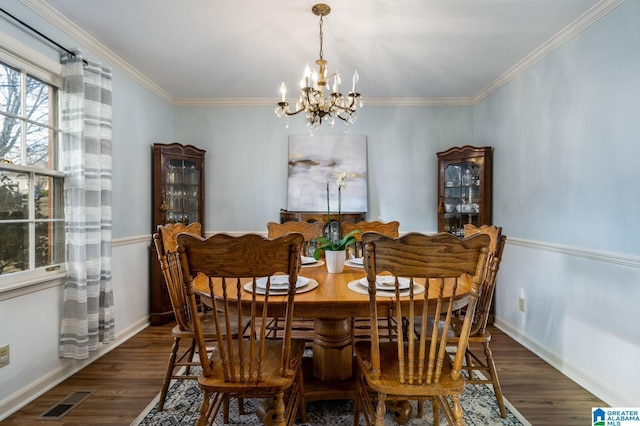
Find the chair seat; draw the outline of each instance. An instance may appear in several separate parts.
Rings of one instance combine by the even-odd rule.
[[[215,339],[217,335],[216,334],[215,321],[213,312],[207,312],[199,315],[202,329],[206,339]],[[192,320],[188,320],[185,326],[178,324],[172,329],[172,334],[174,337],[185,338],[190,338],[194,336],[193,322]],[[232,331],[232,336],[238,336],[241,331],[247,326],[246,321],[240,328],[237,317],[233,316],[228,318],[230,327]],[[221,326],[222,334],[227,335],[226,323],[224,314],[219,312],[219,321]]]
[[[452,319],[452,323],[450,328],[448,330],[448,335],[450,342],[455,343],[460,334],[464,320],[464,316],[460,316]],[[491,333],[486,329],[483,331],[473,335],[469,335],[468,341],[471,343],[489,343],[491,340]],[[430,330],[433,326],[433,318],[429,317],[427,321],[428,327]],[[416,333],[418,333],[420,329],[420,325],[416,320]],[[439,330],[442,331],[443,327],[443,323],[441,320],[438,325]]]
[[[235,393],[253,393],[260,391],[266,394],[272,394],[278,391],[289,388],[296,379],[295,375],[288,377],[282,377],[280,369],[281,366],[282,340],[265,340],[265,356],[262,361],[262,368],[263,380],[259,382],[251,384],[246,380],[243,382],[238,381],[234,382],[229,382],[225,381],[220,358],[220,351],[215,351],[212,360],[212,371],[208,377],[201,373],[198,379],[200,388],[208,392]],[[292,339],[291,344],[291,357],[293,366],[299,365],[302,361],[302,357],[305,349],[305,342],[302,340]],[[238,354],[238,341],[233,342],[233,350]],[[250,366],[245,364],[245,377],[247,379]],[[248,352],[249,342],[243,341],[245,352]],[[259,343],[260,342],[256,342],[256,347]]]
[[[438,395],[460,393],[464,392],[465,380],[461,375],[456,381],[451,378],[451,366],[449,362],[444,362],[439,382],[428,385],[422,384],[413,386],[406,380],[404,384],[400,384],[398,373],[399,371],[398,346],[396,342],[382,342],[379,344],[380,350],[380,356],[381,374],[379,378],[375,378],[372,374],[372,370],[368,368],[361,369],[367,380],[368,386],[375,391],[390,394],[401,397],[426,397]],[[355,352],[359,365],[371,365],[371,341],[360,341],[355,343]],[[418,345],[415,347],[415,359],[418,359]],[[414,377],[418,376],[415,371]],[[407,362],[405,368],[409,367]]]
[[[485,329],[484,333],[472,336],[469,337],[469,343],[489,343],[491,340],[491,333]]]

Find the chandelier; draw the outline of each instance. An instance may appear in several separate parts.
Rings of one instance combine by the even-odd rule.
[[[364,104],[360,93],[356,93],[356,87],[359,77],[357,70],[353,74],[351,91],[345,96],[340,92],[339,87],[341,83],[340,73],[336,72],[327,76],[326,66],[327,61],[323,59],[323,17],[329,14],[331,10],[327,4],[317,4],[312,7],[312,11],[315,15],[320,17],[319,24],[319,32],[320,44],[319,59],[315,61],[320,69],[312,72],[307,64],[300,85],[300,93],[296,102],[295,111],[289,110],[289,104],[286,100],[286,87],[284,81],[281,85],[280,92],[282,97],[275,110],[275,114],[279,118],[286,117],[286,125],[288,129],[289,116],[304,112],[306,116],[306,127],[317,128],[326,120],[330,127],[334,126],[336,118],[345,121],[345,130],[347,125],[356,121],[356,109]]]

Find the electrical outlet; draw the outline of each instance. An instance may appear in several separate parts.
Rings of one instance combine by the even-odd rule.
[[[525,312],[525,299],[524,297],[520,297],[519,300],[519,311],[521,312]]]
[[[0,347],[0,368],[5,366],[9,364],[10,360],[10,354],[9,350],[10,348],[8,343],[7,345]]]

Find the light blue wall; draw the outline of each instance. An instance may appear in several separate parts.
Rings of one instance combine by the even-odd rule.
[[[287,205],[287,180],[288,138],[289,134],[308,134],[302,115],[290,118],[290,128],[286,130],[284,120],[278,120],[273,113],[273,107],[222,108],[176,107],[174,114],[174,132],[176,140],[206,149],[206,207],[205,228],[207,232],[228,231],[266,231],[266,222],[279,220],[278,211]],[[368,144],[369,219],[400,220],[402,230],[433,232],[437,229],[436,206],[436,189],[437,162],[435,153],[453,146],[469,144],[472,140],[472,107],[370,107],[364,106],[357,123],[349,128],[349,133],[366,135]],[[315,134],[342,134],[344,126],[337,124],[334,129],[323,128],[315,130]]]
[[[113,195],[113,239],[150,234],[152,230],[151,217],[151,181],[152,171],[151,167],[152,147],[153,143],[173,143],[172,136],[173,107],[116,69],[113,78],[113,157],[112,161]]]
[[[536,64],[509,84],[500,89],[474,108],[474,138],[476,143],[495,146],[494,173],[494,222],[502,225],[506,233],[518,237],[591,249],[640,255],[640,221],[636,220],[640,207],[640,142],[640,110],[638,106],[640,86],[640,1],[629,1]]]
[[[496,316],[498,325],[557,368],[607,402],[616,406],[637,406],[640,402],[640,369],[627,367],[640,359],[640,312],[637,305],[640,298],[640,225],[637,219],[640,208],[640,142],[640,110],[637,105],[640,89],[640,1],[628,1],[474,107],[474,139],[476,144],[494,145],[494,202],[493,219],[510,239],[504,253],[496,291]],[[525,313],[518,310],[519,297],[526,297]]]

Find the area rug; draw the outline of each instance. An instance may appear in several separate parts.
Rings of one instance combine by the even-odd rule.
[[[202,394],[195,380],[178,380],[171,385],[162,412],[157,412],[158,395],[146,408],[130,426],[160,425],[164,426],[181,425],[194,425],[198,416],[199,407],[202,400]],[[468,385],[461,398],[465,425],[482,426],[500,425],[517,426],[531,426],[528,421],[505,399],[508,415],[506,419],[502,419],[492,389],[487,385]],[[308,402],[306,406],[307,419],[306,423],[295,423],[299,426],[347,426],[353,424],[353,401],[318,401]],[[258,399],[244,399],[244,415],[238,415],[237,400],[233,399],[230,402],[230,425],[240,425],[253,426],[262,424],[255,415],[255,410],[262,400]],[[431,402],[425,402],[424,415],[422,419],[415,418],[416,402],[413,400],[413,416],[406,425],[412,426],[432,424]],[[392,415],[387,413],[386,425],[395,425]],[[223,425],[221,411],[216,419],[215,425]],[[440,424],[447,424],[443,417]],[[362,418],[360,425],[365,425]]]

